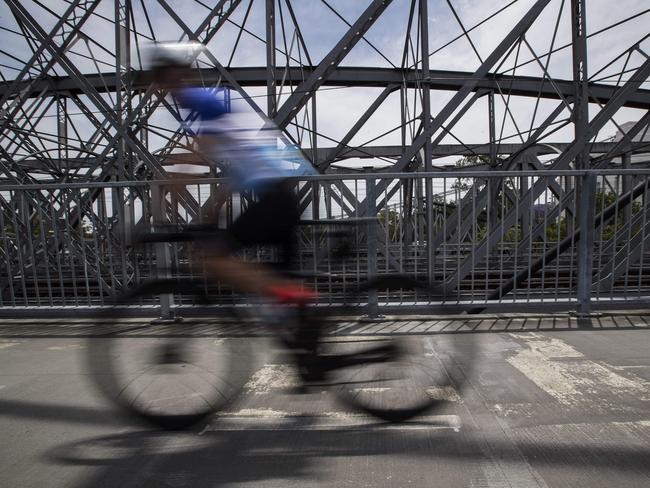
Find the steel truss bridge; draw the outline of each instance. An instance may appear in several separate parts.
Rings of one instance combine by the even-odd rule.
[[[220,170],[209,169],[178,121],[191,125],[198,116],[181,112],[168,94],[152,84],[146,63],[146,45],[158,40],[194,40],[208,47],[193,60],[205,87],[229,86],[231,101],[281,128],[280,147],[298,148],[321,175],[295,181],[306,219],[336,219],[378,215],[378,224],[356,230],[357,255],[351,262],[333,263],[328,240],[315,229],[301,230],[300,266],[323,273],[315,284],[330,304],[346,286],[375,273],[404,273],[445,283],[445,295],[426,299],[462,307],[554,307],[587,313],[592,308],[646,305],[648,293],[647,210],[650,103],[650,34],[647,28],[649,10],[630,0],[621,1],[620,15],[604,2],[581,0],[524,0],[485,2],[471,8],[451,0],[367,0],[359,3],[327,0],[84,0],[4,0],[0,26],[0,233],[0,313],[32,313],[106,304],[117,290],[153,274],[166,260],[192,261],[186,246],[139,250],[131,246],[130,229],[153,222],[199,222],[217,213],[225,226],[248,204],[251,194],[234,195],[219,203]],[[164,183],[180,162],[197,165],[196,179],[172,190]],[[405,311],[423,304],[422,297],[401,294],[379,298]],[[248,259],[266,259],[272,251],[258,248]]]

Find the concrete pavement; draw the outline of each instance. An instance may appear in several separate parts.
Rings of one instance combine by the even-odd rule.
[[[307,486],[430,487],[647,487],[650,483],[650,333],[643,314],[599,316],[593,330],[579,330],[572,318],[562,315],[549,316],[407,317],[362,324],[340,321],[337,338],[372,338],[380,334],[404,334],[416,341],[435,340],[447,331],[470,330],[486,332],[460,335],[458,353],[447,366],[449,376],[458,383],[467,376],[464,389],[448,393],[451,401],[443,410],[405,424],[385,425],[347,410],[322,391],[299,395],[291,394],[291,369],[282,356],[271,351],[257,368],[240,401],[200,433],[160,433],[121,417],[94,390],[85,370],[84,354],[89,341],[101,341],[101,332],[111,331],[112,324],[94,325],[88,320],[3,321],[0,330],[0,487],[198,487],[224,486],[303,487]],[[133,340],[148,340],[169,330],[136,319],[128,327]],[[219,327],[196,320],[187,323],[187,331],[208,340],[221,333]]]

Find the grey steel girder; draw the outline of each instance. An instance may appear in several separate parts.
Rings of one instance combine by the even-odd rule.
[[[633,144],[632,139],[644,128],[650,123],[650,112],[647,112],[623,137],[618,143],[613,145],[608,153],[600,160],[592,163],[591,167],[595,169],[601,169],[611,162],[613,158],[617,157],[624,153],[631,148]],[[575,187],[563,193],[562,199],[558,197],[558,203],[551,211],[547,212],[547,220],[551,220],[557,217],[563,209],[571,214],[571,210],[570,202],[576,198],[576,194]],[[518,245],[516,252],[517,255],[522,255],[529,246],[531,241],[538,237],[542,237],[545,233],[546,229],[544,223],[539,223],[531,232],[524,236]],[[553,181],[548,184],[556,183]]]
[[[620,228],[616,232],[614,236],[600,249],[600,256],[612,256],[609,260],[599,263],[598,270],[593,277],[593,283],[597,284],[599,289],[603,291],[610,289],[618,278],[629,269],[630,265],[635,264],[642,256],[644,248],[647,248],[650,237],[650,223],[647,218],[646,212],[650,211],[650,200],[645,192],[643,196],[643,208]],[[630,209],[631,205],[626,205],[619,211],[623,212]],[[616,250],[616,245],[622,242],[625,244]]]
[[[67,47],[73,40],[81,27],[96,7],[98,1],[89,6],[84,4],[87,8],[84,14],[78,18],[70,32],[65,32],[63,27],[68,26],[69,18],[80,4],[79,0],[71,4],[48,34],[44,35],[43,41],[35,50],[30,60],[13,81],[6,83],[6,91],[0,94],[0,107],[4,107],[7,102],[9,106],[0,110],[0,134],[4,135],[8,126],[22,108],[22,104],[35,93],[40,97],[44,94],[43,87],[40,82],[44,81],[45,85],[49,84],[51,79],[41,80],[56,61],[56,54],[64,52]],[[57,35],[62,37],[61,45],[57,47],[56,52],[44,60],[40,58],[46,56],[45,50]],[[11,173],[5,163],[0,158],[0,168],[9,180],[18,181]],[[39,74],[31,79],[23,81],[35,64],[39,64]],[[13,0],[8,0],[8,5],[15,14],[20,6]],[[29,175],[23,174],[16,170],[19,179],[30,181]],[[11,162],[13,158],[8,158],[6,162]],[[11,99],[11,95],[16,95]]]
[[[157,164],[156,160],[152,158],[148,158],[148,150],[141,144],[138,146],[139,141],[127,137],[126,132],[126,124],[122,125],[119,120],[113,120],[110,116],[110,109],[103,100],[92,87],[84,86],[84,80],[80,73],[68,62],[62,52],[51,45],[38,25],[30,15],[20,5],[14,5],[14,15],[22,21],[33,32],[36,37],[40,37],[43,47],[47,48],[52,54],[52,58],[56,60],[71,76],[75,78],[80,85],[84,87],[84,93],[92,99],[97,106],[104,107],[106,118],[115,128],[117,133],[113,141],[117,141],[119,144],[126,143],[128,147],[136,152],[151,165],[153,165],[153,169],[158,171],[159,175],[164,176],[165,172],[161,165]],[[187,193],[186,203],[188,203],[191,211],[193,198]],[[85,212],[89,205],[84,204],[77,207],[79,212]],[[95,197],[95,192],[90,192],[90,196],[91,202]],[[105,153],[109,150],[110,146],[109,144],[105,150]],[[79,214],[75,219],[81,218]],[[119,203],[117,207],[122,207]],[[119,58],[115,61],[120,62]],[[100,156],[99,161],[103,159]]]
[[[338,66],[320,86],[374,87],[379,88],[397,84],[410,88],[417,88],[422,79],[418,69],[359,67],[346,67]],[[518,96],[557,100],[573,96],[574,90],[573,80],[554,79],[556,90],[542,77],[486,73],[482,79],[478,80],[472,91],[484,90],[497,92],[499,86],[508,87],[508,92],[514,96]],[[427,84],[430,90],[456,91],[463,87],[473,74],[469,72],[437,70],[431,69]],[[265,67],[229,67],[224,69],[239,87],[253,87],[266,86],[267,72]],[[43,96],[52,95],[56,92],[81,93],[79,86],[69,77],[51,77],[51,83],[41,80],[34,83],[33,97],[42,92]],[[115,91],[115,84],[109,81],[114,73],[85,74],[89,83],[99,92]],[[615,86],[589,82],[588,87],[590,97],[606,103],[616,91]],[[287,67],[285,85],[299,85],[304,76],[314,72],[314,66]],[[625,107],[645,109],[650,108],[650,90],[640,89],[626,101]],[[132,85],[134,90],[146,90],[151,84],[151,74],[147,71],[132,71]],[[201,68],[201,74],[206,83],[216,83],[223,73],[215,68]],[[0,96],[14,92],[10,87],[10,82],[0,82]],[[27,82],[21,82],[18,87],[24,86]],[[107,80],[106,86],[101,79]]]
[[[281,128],[286,127],[294,116],[301,110],[316,90],[320,87],[368,30],[393,0],[374,0],[341,38],[335,46],[320,62],[305,81],[300,84],[278,110],[273,119],[274,123]]]
[[[431,244],[432,252],[434,252],[445,242],[456,234],[465,235],[472,226],[473,222],[469,217],[472,208],[484,208],[490,195],[486,186],[476,194],[469,193],[462,198],[459,204],[448,218],[449,223],[446,227],[445,232],[440,232],[432,237]],[[518,151],[514,153],[502,164],[504,169],[508,169],[516,162],[518,157],[526,153],[537,141],[542,134],[547,123],[555,119],[564,108],[561,102],[547,117],[545,122],[529,136],[528,140],[524,143]],[[471,104],[478,94],[475,94],[473,98],[466,104],[464,108],[468,108]],[[452,127],[461,111],[459,112],[451,122]],[[441,134],[434,142],[434,144],[442,138]]]
[[[59,47],[47,41],[47,36],[36,21],[22,6],[15,4],[14,14],[26,24],[32,32],[46,47],[62,68],[82,87],[84,94],[90,98],[96,106],[104,111],[104,115],[111,123],[117,132],[127,143],[129,147],[159,172],[159,175],[164,177],[165,172],[150,155],[147,149],[136,139],[132,139],[125,131],[121,123],[113,114],[112,108],[108,104],[91,85],[88,84],[86,79],[78,70],[73,63],[68,60]],[[12,2],[15,0],[8,0]]]
[[[313,157],[312,158],[319,170],[324,171],[330,166],[332,162],[336,161],[342,153],[347,151],[348,144],[391,93],[400,88],[399,85],[389,85],[384,89],[352,127],[340,141],[336,147],[330,150],[321,149],[322,156],[322,160],[314,161]]]
[[[5,82],[6,89],[0,92],[0,108],[4,105],[14,93],[19,95],[12,100],[12,106],[10,110],[16,110],[22,101],[35,92],[42,93],[41,79],[56,62],[56,55],[51,55],[45,63],[40,59],[49,45],[57,35],[62,35],[63,41],[57,46],[56,53],[63,53],[75,37],[84,23],[100,2],[94,2],[88,6],[83,16],[79,17],[71,32],[65,33],[64,27],[69,27],[70,17],[82,1],[74,0],[69,6],[49,33],[44,36],[43,40],[33,53],[31,58],[17,76],[11,82]],[[23,81],[37,63],[41,65],[39,76]],[[14,0],[6,0],[9,7],[15,13],[19,4]],[[13,116],[14,112],[8,112],[4,108],[0,114],[5,119]],[[0,125],[1,132],[4,125]]]
[[[548,4],[550,0],[537,0],[524,16],[504,38],[473,74],[469,77],[452,98],[436,116],[427,131],[423,131],[406,149],[395,165],[395,171],[401,171],[409,165],[416,154],[452,114],[469,94],[477,89],[479,81],[483,79],[516,40],[525,33],[535,20]]]
[[[643,117],[631,128],[627,132],[619,142],[611,144],[607,153],[603,157],[599,158],[593,166],[597,168],[605,167],[613,158],[621,155],[630,150],[635,143],[631,141],[642,129],[646,127],[650,121],[650,112]],[[530,233],[524,237],[517,250],[519,254],[528,247],[530,240],[543,234],[544,230],[543,225],[540,224]],[[569,210],[569,206],[567,203],[571,198],[575,198],[575,192],[573,189],[566,192],[560,202],[548,215],[549,218],[554,218],[562,207]],[[476,197],[476,201],[472,204],[478,208],[482,208],[486,204],[487,194],[487,190],[483,189]],[[462,220],[460,233],[462,235],[468,231],[472,224],[465,214]],[[447,236],[440,234],[433,243],[436,249],[445,241],[447,240]],[[450,219],[452,223],[456,223],[458,208]],[[510,158],[510,162],[514,162],[515,158]],[[467,197],[463,202],[470,200]],[[469,208],[467,203],[464,208]],[[558,109],[562,108],[560,103]]]
[[[552,165],[551,169],[566,169],[569,165],[588,143],[623,104],[627,97],[637,89],[650,75],[650,59],[648,59],[634,72],[630,78],[617,92],[597,115],[590,122],[584,134],[584,138],[580,140],[574,140]],[[516,210],[512,209],[501,221],[500,225],[480,242],[476,244],[475,252],[460,265],[456,272],[448,281],[448,286],[455,288],[461,280],[471,272],[475,262],[480,261],[485,258],[493,247],[502,237],[501,229],[507,229],[515,224]],[[531,189],[520,199],[520,208],[529,208],[532,202],[547,188],[545,182],[542,180],[535,183]]]
[[[356,148],[352,147],[346,149],[338,156],[337,161],[344,161],[349,158],[398,158],[402,150],[402,146],[364,146]],[[437,158],[452,156],[470,156],[475,155],[490,156],[490,148],[489,144],[470,146],[458,144],[440,144],[432,147],[432,157]],[[571,143],[563,142],[551,142],[529,145],[520,143],[500,144],[500,155],[509,155],[520,153],[522,149],[531,149],[536,155],[548,155],[564,151]],[[85,157],[49,158],[49,162],[57,166],[67,163],[71,169],[94,167],[97,155],[89,155]],[[168,155],[155,155],[163,166],[175,165],[183,162],[201,164],[197,160],[197,156],[191,153],[175,153]],[[27,156],[14,161],[15,166],[31,172],[41,172],[49,175],[49,170],[39,158]],[[617,142],[597,142],[589,145],[590,155],[606,155],[619,146]],[[650,154],[650,142],[643,142],[637,141],[630,144],[625,154]],[[489,165],[485,163],[464,167],[457,167],[453,165],[438,167],[439,171],[476,171],[488,169]],[[322,165],[329,160],[328,154],[336,152],[337,147],[321,147],[316,161]],[[311,149],[304,149],[305,154],[312,160],[313,156]],[[619,156],[623,154],[619,148],[613,153]],[[112,158],[107,158],[106,162],[110,164]],[[354,169],[344,170],[354,172]],[[544,168],[551,164],[547,163]],[[543,167],[535,165],[540,169]],[[387,170],[391,171],[388,165]]]
[[[241,0],[221,0],[211,11],[211,12],[203,21],[194,32],[190,31],[186,32],[189,38],[204,42],[208,42],[225,22],[227,18],[238,5]],[[146,91],[142,96],[138,105],[131,112],[126,120],[124,120],[122,126],[130,128],[130,133],[136,137],[148,118],[163,100],[166,92],[158,93],[158,90],[150,84],[145,87]],[[108,137],[108,142],[96,164],[95,168],[97,167],[120,140],[119,133],[112,137]],[[136,77],[133,73],[130,82],[133,89],[138,89],[134,86]],[[110,175],[110,171],[103,171],[102,175],[99,179],[104,179]],[[215,18],[219,19],[213,27],[212,22]],[[166,6],[166,2],[161,2],[164,8]],[[89,173],[93,173],[93,167]],[[156,94],[156,99],[152,101]],[[112,76],[108,79],[114,79]]]
[[[514,277],[503,283],[495,290],[492,291],[488,297],[489,300],[497,300],[504,296],[521,284],[530,277],[534,275],[546,265],[551,263],[561,255],[581,240],[582,229],[578,227],[573,234],[566,237],[554,248],[545,253],[542,257],[531,263],[529,267],[517,272]],[[633,199],[647,192],[648,181],[644,182],[636,186],[632,191],[620,196],[616,202],[603,210],[593,221],[593,229],[598,229],[618,211],[631,203]],[[475,310],[475,312],[480,312],[480,310]]]
[[[221,0],[199,26],[196,31],[189,33],[190,38],[197,39],[201,36],[200,40],[207,43],[211,38],[225,22],[227,18],[238,5],[240,0]],[[123,130],[131,126],[130,132],[135,139],[138,132],[143,126],[144,122],[155,109],[163,101],[164,93],[159,96],[152,104],[151,101],[156,91],[150,84],[136,108],[131,111],[126,120],[122,121]],[[120,136],[125,130],[107,138],[108,142],[89,172],[89,175],[93,173],[94,169],[107,160],[107,156],[116,144],[120,144],[122,140]],[[188,203],[190,212],[199,215],[200,211],[197,204],[189,193],[184,192],[184,200]],[[111,167],[107,165],[98,179],[103,181],[111,175]],[[84,198],[93,201],[98,193],[92,190]],[[91,120],[95,120],[94,115],[86,109],[86,114]],[[216,24],[212,27],[212,21],[218,17]],[[78,101],[79,106],[84,110],[85,106]],[[133,77],[130,81],[133,87]]]
[[[584,140],[587,135],[589,115],[588,104],[589,97],[588,86],[587,48],[586,37],[586,0],[571,0],[572,40],[573,68],[573,77],[575,90],[573,116],[575,140]],[[577,298],[579,303],[578,312],[584,314],[589,313],[590,296],[592,284],[592,251],[587,244],[590,240],[593,230],[589,224],[593,221],[595,208],[591,205],[579,205],[578,221],[583,234],[587,234],[587,238],[583,238],[579,245],[577,269],[580,274],[578,281]],[[574,168],[579,169],[587,169],[589,165],[589,149],[585,143],[575,157]],[[582,186],[591,184],[596,180],[591,179],[576,179],[576,201],[581,202],[588,197],[582,193],[589,191]]]
[[[456,93],[438,113],[433,120],[427,131],[420,132],[410,145],[404,148],[402,154],[391,169],[398,172],[413,169],[413,161],[417,154],[438,130],[444,127],[444,123],[458,108],[472,91],[476,91],[478,82],[486,76],[489,71],[502,57],[519,37],[523,35],[551,0],[538,0],[504,38],[476,71],[470,76]],[[359,204],[360,215],[365,215],[368,202],[366,198]],[[382,194],[388,185],[387,181],[383,180],[378,183],[378,194]],[[465,111],[471,105],[476,98],[476,94],[465,107]],[[442,134],[437,137],[441,139]]]

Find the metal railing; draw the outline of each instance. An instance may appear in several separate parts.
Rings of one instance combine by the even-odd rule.
[[[376,216],[376,222],[355,227],[351,256],[341,260],[323,226],[307,225],[298,228],[297,268],[314,275],[308,283],[320,292],[322,306],[336,305],[344,294],[371,276],[399,274],[435,283],[445,293],[423,296],[405,291],[379,293],[367,298],[372,305],[395,312],[418,313],[470,310],[576,310],[584,315],[596,308],[647,307],[650,290],[648,212],[650,171],[593,170],[585,171],[470,171],[402,174],[368,173],[318,176],[294,180],[304,220],[336,220]],[[0,186],[0,313],[27,315],[109,305],[119,291],[169,269],[203,279],[207,292],[219,303],[230,303],[238,298],[227,285],[209,281],[191,245],[181,243],[133,246],[133,235],[155,223],[217,223],[225,229],[248,205],[255,195],[236,194],[220,199],[221,179],[199,179],[179,182],[151,181]],[[243,260],[273,261],[276,250],[261,247],[242,251]],[[190,297],[174,297],[174,307],[193,307]],[[427,184],[433,191],[433,198],[425,199]]]

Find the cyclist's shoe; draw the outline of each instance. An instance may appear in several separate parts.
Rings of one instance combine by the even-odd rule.
[[[289,304],[302,305],[314,302],[318,298],[318,294],[314,291],[297,285],[289,284],[282,284],[269,287],[268,294],[280,303]]]

